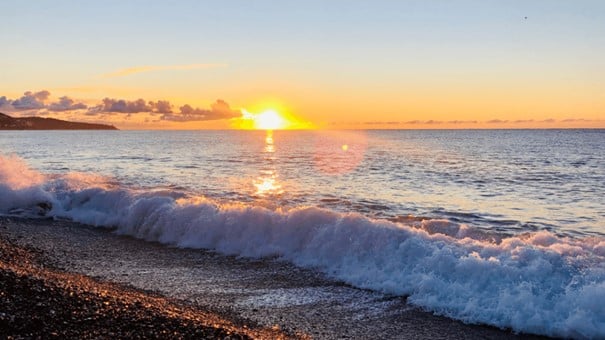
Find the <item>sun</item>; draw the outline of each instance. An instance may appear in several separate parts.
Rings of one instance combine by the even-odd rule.
[[[250,111],[243,108],[241,110],[242,116],[234,119],[231,122],[232,126],[238,129],[251,130],[280,130],[303,129],[308,129],[313,128],[313,125],[309,122],[302,121],[288,112],[288,110],[281,105],[267,105],[258,110]]]
[[[255,129],[268,130],[273,130],[282,129],[286,127],[287,123],[285,119],[276,111],[272,109],[270,109],[257,114],[254,118],[254,125]]]

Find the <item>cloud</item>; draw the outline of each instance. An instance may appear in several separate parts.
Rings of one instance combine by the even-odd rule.
[[[146,113],[164,113],[171,112],[172,105],[167,101],[161,100],[157,102],[150,101],[148,102],[141,98],[132,101],[124,99],[107,98],[102,99],[102,103],[98,105],[90,107],[86,113],[87,115],[108,114],[125,113],[123,114]]]
[[[48,111],[58,112],[75,110],[86,109],[86,105],[82,103],[77,103],[72,99],[66,96],[60,97],[58,101],[49,104],[45,104],[50,95],[50,92],[46,90],[36,92],[26,91],[22,97],[13,100],[9,99],[5,96],[0,97],[0,108],[9,111],[31,111],[35,110],[37,114],[43,114],[48,113]]]
[[[401,123],[397,121],[366,121],[368,122],[363,122],[364,125],[397,125]]]
[[[206,109],[194,108],[188,104],[181,106],[179,114],[173,113],[167,113],[161,116],[161,120],[180,122],[195,121],[202,121],[226,119],[241,117],[241,111],[232,110],[228,104],[224,101],[219,99],[215,103],[211,105],[211,109]]]
[[[134,101],[130,101],[122,99],[104,98],[101,104],[94,107],[91,107],[87,113],[89,115],[93,115],[99,113],[129,113],[152,112],[153,108],[146,101],[142,99],[138,99]]]
[[[134,74],[141,73],[151,72],[155,71],[176,70],[185,70],[204,69],[208,69],[223,68],[228,66],[227,64],[217,63],[208,63],[206,64],[199,64],[177,65],[153,65],[133,67],[121,69],[107,74],[102,75],[102,78],[109,78],[122,77]]]
[[[450,124],[476,124],[479,122],[476,120],[452,120],[445,123]]]
[[[172,113],[172,106],[169,101],[163,100],[159,100],[156,102],[150,102],[150,104],[153,108],[155,112],[159,113],[166,114]]]
[[[77,103],[72,99],[66,96],[64,96],[59,98],[59,101],[49,104],[47,108],[49,111],[58,112],[85,109],[87,108],[87,105],[83,103]]]
[[[452,125],[471,124],[475,124],[480,123],[476,120],[451,120],[449,121],[431,120],[422,121],[418,120],[414,120],[412,121],[408,121],[403,124],[418,125]]]
[[[582,119],[583,118],[577,119],[573,118],[570,118],[562,120],[562,122],[570,123],[581,122],[591,122],[596,120]],[[0,97],[0,101],[1,103],[1,99]]]
[[[148,113],[153,115],[162,114],[157,121],[170,121],[177,122],[202,121],[228,119],[242,116],[239,110],[232,110],[229,105],[223,100],[218,100],[212,104],[210,109],[195,108],[188,104],[181,106],[178,112],[173,112],[173,106],[168,100],[148,101],[141,99],[131,101],[123,99],[104,98],[101,104],[96,106],[90,107],[86,114],[90,116],[101,114],[111,114],[122,113],[130,115],[137,113]]]
[[[396,121],[366,121],[361,124],[368,125],[450,125],[473,124],[477,124],[480,122],[476,120],[452,120],[448,121],[432,120],[412,120],[408,121],[402,121],[404,122]]]
[[[4,96],[1,96],[0,99],[0,108],[5,107],[10,107],[11,105],[12,101],[6,98],[8,97]]]
[[[600,120],[578,119],[569,119],[559,120],[551,118],[541,120],[525,119],[511,121],[509,120],[494,119],[486,121],[470,120],[452,120],[448,121],[430,120],[413,120],[400,122],[392,121],[367,121],[360,124],[365,125],[448,125],[493,124],[518,124],[539,123],[552,124],[556,123],[593,122],[597,122]],[[332,125],[346,124],[342,122],[332,122]],[[345,122],[349,124],[359,124],[354,122]]]
[[[44,101],[48,99],[50,92],[45,90],[41,90],[43,91],[35,92],[28,91],[20,98],[12,101],[11,104],[12,108],[17,111],[28,110],[32,110],[45,108]]]
[[[555,120],[557,119],[550,118],[542,120],[527,119],[523,119],[512,121],[512,123],[517,124],[536,123],[555,123],[560,121]],[[567,120],[561,120],[560,122],[567,122]]]
[[[410,120],[412,121],[407,121],[403,122],[403,124],[408,125],[436,125],[445,123],[443,121],[431,120],[421,121],[423,120]]]

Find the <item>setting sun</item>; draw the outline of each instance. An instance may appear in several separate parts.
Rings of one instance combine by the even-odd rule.
[[[231,121],[232,127],[249,130],[273,130],[296,129],[306,129],[313,128],[313,125],[307,122],[303,121],[288,113],[286,109],[283,108],[277,109],[273,107],[263,109],[255,110],[252,112],[242,108],[242,116]]]
[[[255,129],[267,130],[271,130],[282,129],[286,127],[286,122],[284,118],[276,111],[272,109],[263,112],[255,116],[254,121],[254,125]]]

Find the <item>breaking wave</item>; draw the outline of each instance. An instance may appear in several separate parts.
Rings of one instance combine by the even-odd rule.
[[[546,231],[496,237],[468,226],[447,220],[425,220],[406,223],[371,219],[357,213],[343,213],[312,207],[272,210],[248,204],[225,204],[203,198],[189,198],[180,192],[168,190],[143,191],[122,187],[99,176],[73,173],[58,175],[45,175],[29,169],[20,158],[0,156],[0,213],[5,215],[48,216],[67,219],[95,226],[116,228],[117,233],[180,247],[211,249],[222,253],[250,257],[276,256],[300,266],[316,268],[330,276],[355,286],[408,297],[409,302],[430,311],[470,323],[483,323],[516,331],[563,337],[592,338],[605,338],[605,238],[596,236],[580,238],[562,237]]]

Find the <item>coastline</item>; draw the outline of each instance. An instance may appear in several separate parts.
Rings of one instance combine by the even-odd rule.
[[[151,292],[147,292],[131,287],[95,279],[84,275],[67,272],[55,268],[48,260],[43,252],[19,245],[0,233],[0,336],[10,338],[95,338],[102,337],[155,338],[206,338],[239,339],[262,338],[260,339],[289,338],[277,330],[249,328],[246,324],[236,324],[218,315]]]
[[[81,329],[77,336],[107,336],[111,327],[100,327],[100,320],[112,325],[122,323],[124,332],[131,332],[137,325],[149,323],[129,320],[155,320],[153,337],[166,328],[180,333],[172,337],[187,337],[201,331],[211,337],[262,338],[308,337],[313,338],[366,338],[373,335],[377,337],[446,338],[452,339],[475,338],[511,339],[533,337],[526,334],[518,335],[489,326],[471,325],[429,313],[407,304],[405,298],[357,289],[326,278],[315,272],[298,268],[276,260],[250,260],[226,256],[206,251],[171,248],[159,244],[116,235],[108,230],[62,221],[0,217],[0,239],[3,245],[2,262],[3,284],[15,288],[15,277],[36,287],[28,298],[39,299],[56,298],[68,305],[82,297],[101,313],[98,319],[85,322],[78,318],[78,325],[89,325],[91,329]],[[79,331],[66,320],[67,326],[54,322],[43,302],[40,311],[57,334],[69,335],[68,331]],[[20,300],[21,315],[31,315],[30,300]],[[17,332],[11,335],[27,336],[13,326],[1,328]],[[72,301],[69,292],[78,292]],[[146,334],[134,332],[117,334]],[[15,260],[20,256],[28,261]],[[136,301],[144,301],[142,308]]]

